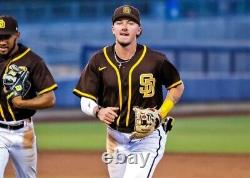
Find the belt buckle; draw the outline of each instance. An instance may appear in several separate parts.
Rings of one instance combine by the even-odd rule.
[[[11,126],[10,128],[10,125],[7,125],[7,129],[10,130]]]

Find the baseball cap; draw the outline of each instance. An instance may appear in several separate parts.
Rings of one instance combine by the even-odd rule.
[[[128,5],[124,5],[122,6],[121,6],[115,9],[114,13],[113,14],[112,21],[113,23],[118,20],[118,19],[123,17],[127,17],[131,19],[136,22],[136,23],[140,25],[140,13],[138,9],[132,6]]]
[[[0,35],[11,35],[17,32],[18,32],[18,25],[16,19],[10,16],[6,16],[2,15],[1,17],[0,15]]]

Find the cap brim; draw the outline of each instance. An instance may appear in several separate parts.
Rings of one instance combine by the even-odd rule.
[[[11,35],[17,32],[12,32],[0,31],[0,35]]]
[[[140,25],[140,23],[135,16],[134,16],[130,14],[131,15],[127,14],[127,15],[122,14],[117,16],[113,19],[113,23],[119,19],[123,18],[127,18],[130,19]]]

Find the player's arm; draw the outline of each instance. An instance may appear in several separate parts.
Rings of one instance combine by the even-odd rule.
[[[24,109],[43,109],[53,107],[55,104],[56,98],[54,92],[55,91],[50,91],[37,96],[31,99],[22,99],[22,97],[20,96],[15,97],[12,99],[12,103],[14,107]]]
[[[181,84],[176,86],[177,87],[170,88],[166,97],[164,101],[159,110],[160,112],[161,119],[162,118],[166,118],[166,117],[171,110],[173,109],[174,105],[178,102],[182,95],[184,90],[184,85],[182,82]]]
[[[95,101],[89,98],[85,97],[81,97],[81,108],[82,112],[89,116],[92,116],[97,118],[106,124],[108,124],[108,125],[112,123],[116,117],[118,117],[117,113],[115,112],[120,108],[114,107],[108,107],[104,108],[99,106]]]

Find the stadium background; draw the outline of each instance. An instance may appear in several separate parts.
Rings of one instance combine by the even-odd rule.
[[[56,106],[53,110],[39,112],[34,118],[37,126],[37,134],[39,150],[41,154],[40,163],[41,177],[50,170],[48,160],[52,164],[54,158],[58,167],[62,167],[64,158],[73,154],[73,161],[77,157],[88,158],[92,156],[97,158],[97,163],[104,171],[104,166],[98,156],[104,149],[104,127],[94,122],[82,122],[96,119],[86,117],[80,112],[79,99],[71,93],[83,67],[95,50],[113,43],[113,37],[111,31],[111,18],[114,8],[125,3],[136,6],[141,10],[143,34],[138,41],[165,53],[180,71],[186,88],[182,100],[171,114],[177,118],[175,130],[170,134],[170,138],[167,148],[170,153],[166,165],[171,164],[165,174],[158,172],[157,176],[169,175],[169,177],[181,177],[180,173],[173,163],[177,163],[191,177],[217,177],[245,177],[245,173],[250,173],[250,169],[238,164],[230,165],[220,162],[222,158],[230,162],[227,156],[235,158],[232,162],[249,163],[250,158],[249,134],[247,130],[250,125],[249,118],[250,108],[250,21],[250,0],[164,0],[112,1],[98,0],[94,1],[84,0],[42,0],[30,1],[13,0],[9,1],[0,0],[0,14],[6,14],[13,15],[18,19],[21,33],[21,41],[43,57],[47,62],[59,85],[57,92],[56,90],[57,102]],[[91,173],[97,171],[90,168],[86,170],[86,162],[67,170],[70,172],[85,168],[84,170]],[[209,153],[212,158],[212,162],[216,162],[220,165],[204,163],[201,153]],[[77,177],[77,175],[63,174],[59,175],[55,173],[50,177]],[[204,165],[200,172],[195,171],[191,168],[186,168],[194,163],[194,167]],[[215,167],[229,169],[228,175],[223,172],[219,172]],[[184,161],[195,159],[193,163],[184,165]],[[12,172],[10,167],[6,173],[11,176]],[[61,150],[61,154],[56,151],[52,152],[49,150]],[[96,132],[93,127],[102,130]],[[217,145],[211,149],[209,145]],[[71,120],[76,122],[61,122]],[[94,145],[90,140],[96,140]],[[70,152],[77,149],[77,153]],[[41,168],[44,163],[46,168]],[[190,157],[189,152],[194,153]],[[165,167],[165,163],[159,166]],[[211,175],[208,171],[214,171]],[[94,154],[97,149],[98,155]]]

